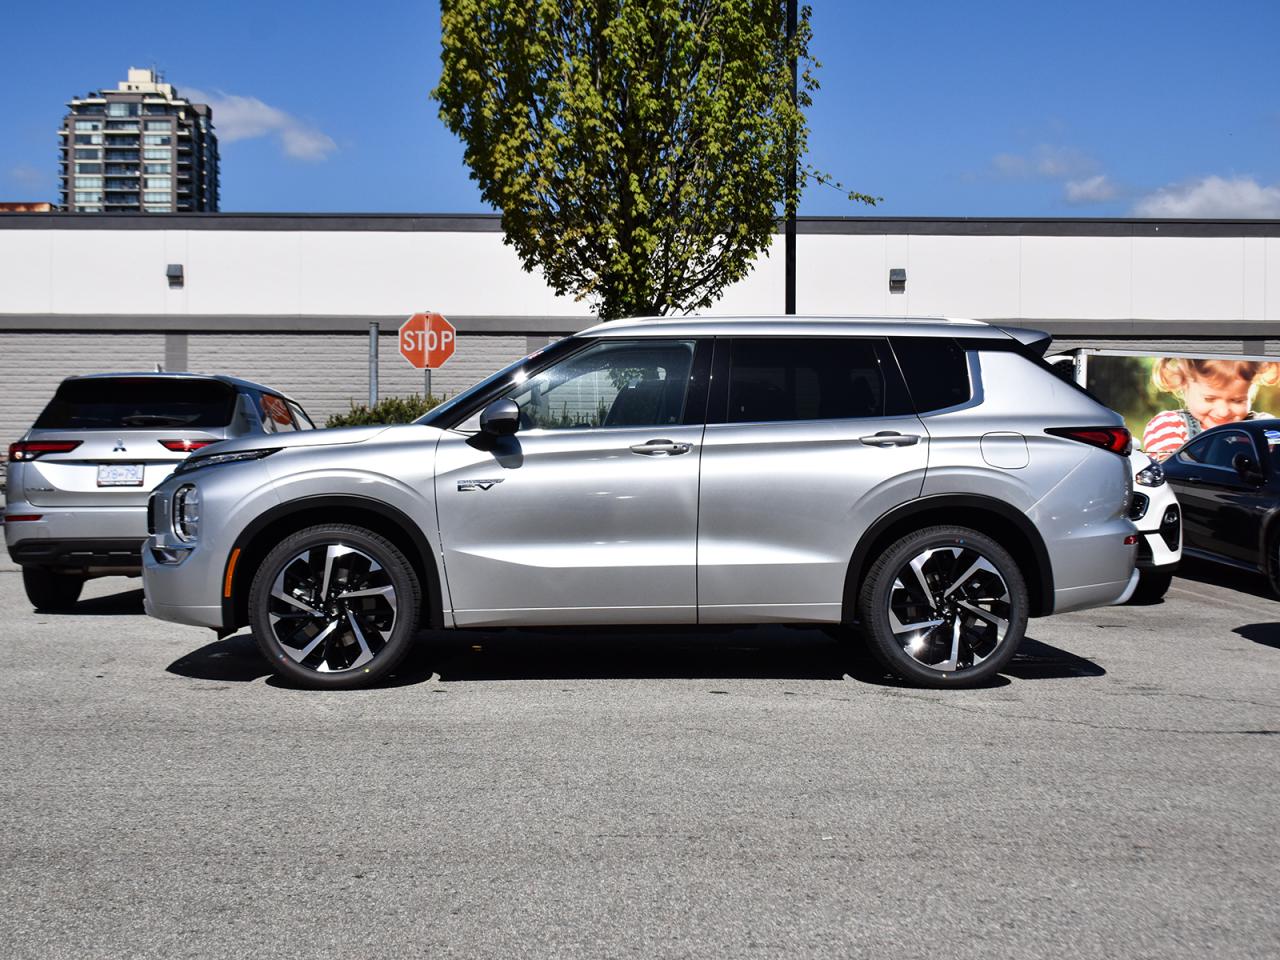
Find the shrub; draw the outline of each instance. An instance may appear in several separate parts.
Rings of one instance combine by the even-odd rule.
[[[444,401],[445,397],[430,394],[425,397],[416,394],[405,397],[389,397],[381,400],[371,408],[366,405],[356,405],[352,400],[349,412],[329,416],[325,424],[326,428],[354,426],[410,423],[420,417]]]

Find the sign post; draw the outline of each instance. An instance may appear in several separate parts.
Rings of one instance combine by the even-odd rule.
[[[398,341],[400,353],[412,366],[425,371],[424,378],[425,397],[431,395],[431,370],[443,366],[453,355],[456,348],[456,329],[443,315],[433,312],[414,313],[400,327]]]

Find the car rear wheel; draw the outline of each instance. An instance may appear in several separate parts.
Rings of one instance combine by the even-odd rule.
[[[29,600],[37,610],[52,611],[60,611],[67,610],[74,606],[82,591],[85,579],[82,575],[61,573],[42,567],[23,566],[22,570],[24,587]]]
[[[274,669],[285,678],[308,687],[337,689],[352,688],[374,683],[391,673],[409,650],[418,627],[421,596],[419,577],[401,551],[388,540],[361,527],[334,524],[309,527],[286,538],[265,557],[254,576],[249,599],[250,620],[258,645]]]
[[[964,687],[988,682],[1008,663],[1024,636],[1030,603],[1023,575],[1010,554],[993,539],[977,531],[959,526],[936,526],[916,531],[897,540],[873,563],[859,591],[859,614],[870,649],[892,673],[914,684],[935,687]]]

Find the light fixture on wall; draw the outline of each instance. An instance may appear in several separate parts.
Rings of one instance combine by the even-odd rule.
[[[183,264],[168,264],[166,270],[166,275],[170,289],[184,288],[184,269]]]
[[[906,272],[905,268],[891,268],[889,272],[889,293],[905,293],[906,279]]]

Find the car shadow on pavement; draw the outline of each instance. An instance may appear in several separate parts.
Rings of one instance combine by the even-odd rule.
[[[426,633],[395,673],[374,687],[410,686],[434,679],[447,683],[523,680],[671,679],[731,680],[736,679],[851,680],[872,685],[896,687],[909,686],[886,672],[869,654],[853,645],[840,644],[819,629],[775,627],[687,631],[655,637],[650,630],[544,631],[540,630],[448,631]],[[167,672],[194,679],[224,682],[250,682],[266,676],[271,686],[294,688],[293,684],[274,675],[249,632],[244,632],[208,644],[172,662]],[[1103,676],[1106,671],[1095,663],[1027,637],[1010,665],[986,687],[1007,686],[1011,681]]]
[[[140,588],[119,593],[79,600],[68,609],[56,611],[38,610],[42,615],[65,616],[132,616],[144,614],[143,592]]]
[[[1259,645],[1280,649],[1280,622],[1249,624],[1234,628],[1232,632]]]
[[[1219,587],[1269,600],[1275,599],[1269,590],[1265,577],[1261,574],[1192,557],[1184,557],[1179,564],[1174,584],[1180,579]]]

